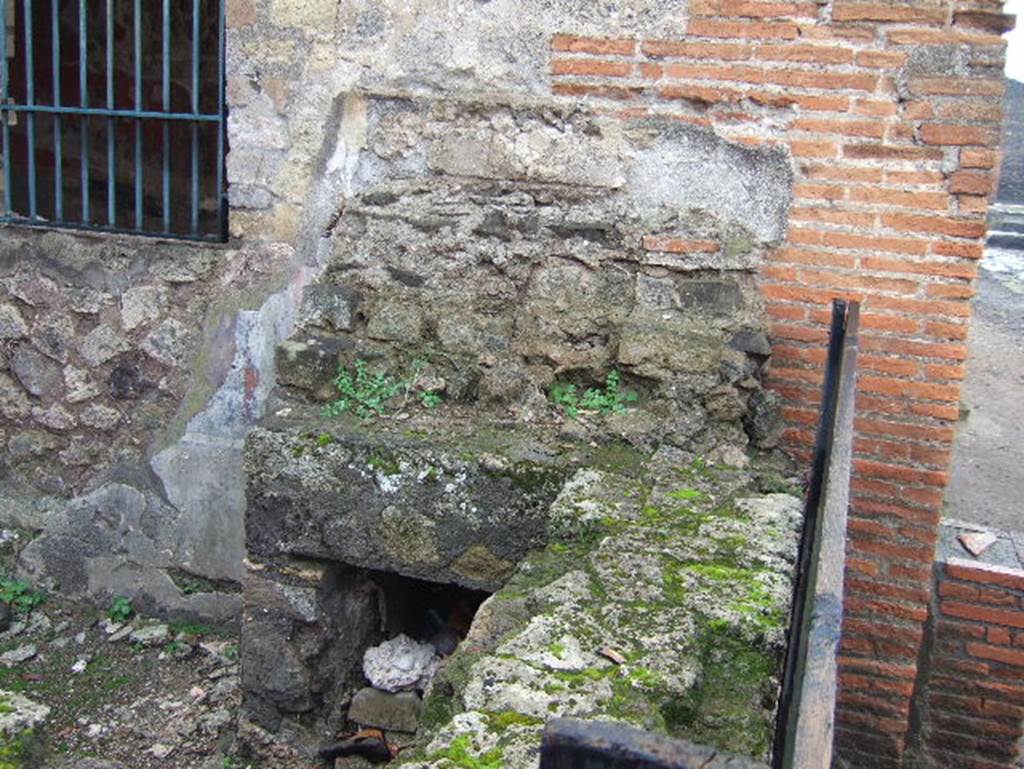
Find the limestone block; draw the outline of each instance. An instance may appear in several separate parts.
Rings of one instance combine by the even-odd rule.
[[[86,363],[90,366],[95,367],[100,365],[131,348],[128,341],[119,335],[109,325],[103,324],[94,329],[82,339],[79,345],[79,350]]]
[[[270,11],[271,20],[276,24],[287,26],[306,27],[312,29],[328,29],[332,27],[338,4],[336,0],[273,0]]]
[[[423,437],[382,430],[378,424],[326,423],[320,418],[310,425],[291,424],[284,430],[257,428],[248,435],[245,453],[247,484],[246,529],[250,556],[272,559],[297,554],[478,589],[493,589],[500,585],[526,553],[547,539],[547,509],[569,470],[566,460],[531,437],[509,433],[499,449],[490,437],[438,432]],[[328,429],[329,443],[318,439]]]

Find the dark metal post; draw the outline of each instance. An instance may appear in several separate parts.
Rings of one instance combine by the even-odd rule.
[[[199,222],[199,123],[194,120],[191,125],[191,205],[190,232],[194,235],[198,232]],[[193,114],[198,117],[199,111],[200,65],[200,0],[193,0],[192,33],[192,63],[191,106]]]
[[[162,108],[165,113],[170,113],[170,40],[171,36],[170,13],[170,0],[163,0],[162,13]],[[170,182],[170,123],[165,119],[162,124],[162,198],[163,230],[168,233],[171,229]]]
[[[88,26],[86,0],[79,0],[79,51],[80,107],[89,108],[88,81]],[[89,158],[89,118],[83,114],[81,126],[81,172],[82,194],[82,222],[88,224],[91,218],[89,194],[90,177]]]
[[[108,181],[107,206],[108,210],[107,214],[108,224],[112,227],[116,226],[116,166],[114,120],[112,117],[107,117],[107,171]],[[113,111],[115,107],[114,94],[114,37],[113,0],[106,0],[106,105],[108,110]]]
[[[53,102],[55,107],[61,106],[61,56],[60,33],[60,13],[59,0],[52,0],[51,7],[51,38],[53,93]],[[55,216],[59,219],[63,219],[63,162],[62,139],[62,119],[60,114],[55,114],[53,119],[54,141],[54,176]]]
[[[10,145],[9,113],[6,109],[8,99],[9,73],[7,51],[7,28],[8,0],[0,0],[0,21],[3,25],[2,36],[0,36],[0,100],[0,121],[2,125],[2,145],[4,184],[4,216],[9,216],[12,208]]]
[[[31,0],[24,0],[23,7],[25,16],[24,20],[26,65],[26,78],[27,102],[29,106],[34,105],[35,99],[33,41],[32,4]],[[35,145],[35,116],[30,111],[27,121],[29,210],[29,218],[33,220],[37,219],[36,170]]]

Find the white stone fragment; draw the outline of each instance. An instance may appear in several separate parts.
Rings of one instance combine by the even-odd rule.
[[[401,633],[394,638],[364,652],[363,668],[365,676],[374,687],[385,691],[394,692],[413,689],[423,689],[436,672],[441,659],[436,655],[432,645],[416,641]]]
[[[964,548],[974,556],[978,557],[993,544],[998,540],[997,536],[991,532],[985,531],[983,532],[970,532],[958,534],[958,539]]]

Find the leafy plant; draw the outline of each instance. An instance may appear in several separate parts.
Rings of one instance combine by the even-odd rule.
[[[127,622],[134,616],[135,612],[134,608],[130,599],[123,596],[118,596],[114,598],[111,606],[107,613],[110,620],[114,622],[121,623]]]
[[[212,634],[212,628],[206,625],[186,620],[173,620],[169,623],[169,629],[177,635],[190,636],[202,636]]]
[[[419,389],[419,399],[422,406],[429,409],[436,408],[443,400],[442,394],[418,388],[419,379],[427,363],[426,359],[419,358],[412,362],[411,370],[407,376],[401,377],[382,371],[371,373],[365,360],[357,359],[350,369],[341,364],[332,382],[341,397],[325,406],[322,413],[326,417],[336,417],[349,411],[363,420],[383,415],[392,407],[404,407],[415,392]],[[316,441],[322,447],[330,442],[330,436],[324,432]],[[401,401],[395,405],[391,401],[402,395]]]
[[[625,412],[627,403],[638,400],[637,392],[620,390],[621,375],[616,369],[607,374],[604,388],[589,388],[580,395],[575,384],[556,382],[551,386],[549,393],[552,402],[563,410],[565,414],[574,419],[582,413],[616,414]]]
[[[435,408],[443,402],[443,397],[439,392],[423,391],[420,396],[422,405],[426,408],[431,409]]]
[[[172,640],[164,645],[163,651],[169,655],[175,655],[187,648],[184,642],[177,640]]]
[[[31,585],[27,582],[7,579],[0,579],[0,600],[8,604],[15,613],[22,614],[28,614],[37,606],[44,602],[45,596],[40,592],[32,589]]]
[[[387,401],[399,394],[403,388],[403,384],[392,376],[384,372],[370,373],[364,360],[358,358],[353,365],[353,371],[340,365],[333,383],[341,397],[327,405],[323,410],[324,416],[335,417],[350,411],[363,419],[385,413]]]

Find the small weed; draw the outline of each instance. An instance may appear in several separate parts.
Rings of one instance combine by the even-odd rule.
[[[202,636],[210,634],[213,631],[211,627],[198,623],[182,620],[175,620],[168,623],[168,626],[172,633],[177,635],[192,636]]]
[[[114,598],[111,606],[107,613],[110,620],[114,622],[121,623],[127,622],[134,616],[135,612],[134,608],[130,599],[123,596],[119,596]]]
[[[333,438],[330,434],[325,432],[319,435],[316,440],[316,445],[322,448],[331,445],[333,442]]]
[[[624,391],[620,389],[621,375],[616,369],[607,374],[604,388],[589,388],[580,395],[575,384],[556,382],[550,388],[549,395],[553,403],[569,417],[574,419],[582,413],[616,414],[625,412],[627,403],[634,402],[639,398],[635,391]]]
[[[352,371],[340,365],[333,383],[341,397],[327,405],[323,410],[324,416],[335,417],[350,411],[363,419],[385,413],[388,401],[402,392],[403,383],[386,372],[369,373],[365,360],[358,359],[354,362]]]
[[[187,646],[182,642],[177,640],[173,640],[164,645],[163,651],[169,655],[174,655],[184,650]]]
[[[421,402],[424,407],[428,409],[433,409],[440,405],[443,401],[443,397],[440,393],[424,391],[420,396]]]
[[[33,590],[27,582],[5,579],[0,579],[0,600],[8,604],[15,613],[22,614],[29,614],[37,606],[44,602],[45,597],[41,592]]]
[[[224,648],[222,654],[225,659],[232,662],[237,661],[239,657],[239,650],[237,644],[230,644]]]
[[[370,373],[366,360],[356,359],[350,369],[340,364],[333,384],[341,396],[323,408],[324,417],[335,417],[351,412],[363,420],[384,415],[389,409],[407,406],[411,396],[418,391],[421,405],[429,409],[435,408],[444,401],[441,393],[423,390],[418,386],[421,374],[428,362],[422,358],[416,358],[407,376],[401,377],[385,371]],[[318,445],[323,446],[325,436],[330,440],[326,433],[317,438]],[[392,402],[401,395],[401,402]]]

